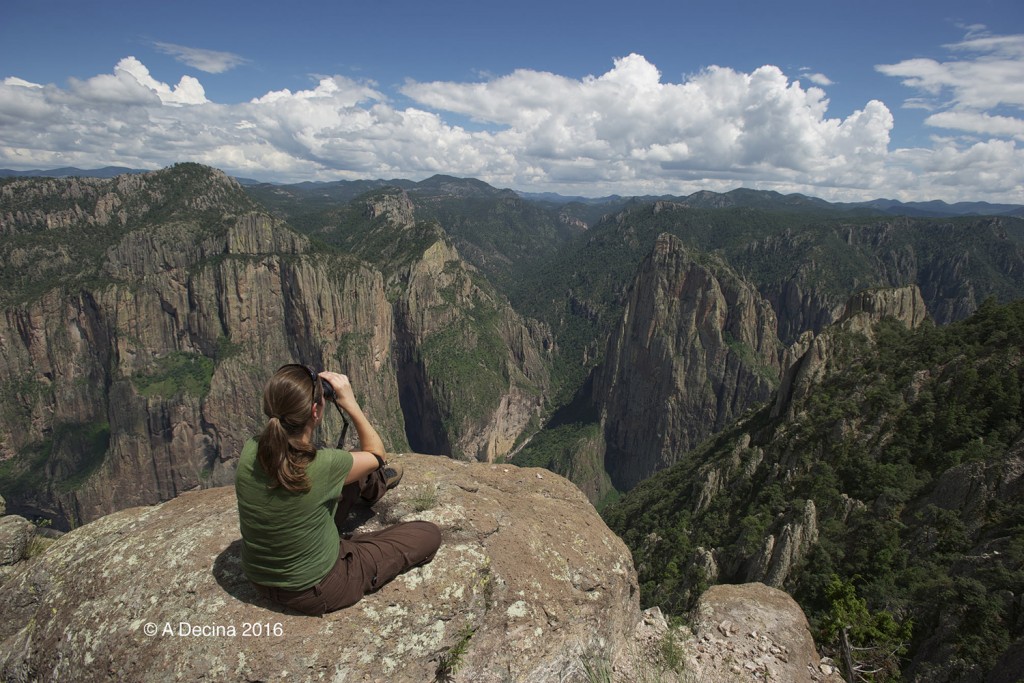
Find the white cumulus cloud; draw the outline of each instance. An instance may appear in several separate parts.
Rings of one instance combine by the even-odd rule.
[[[183,75],[174,87],[156,78],[137,58],[125,57],[110,72],[64,86],[32,84],[12,74],[0,83],[0,166],[19,168],[120,165],[150,169],[189,159],[238,174],[284,181],[404,177],[418,179],[437,173],[476,177],[500,187],[590,195],[688,193],[700,189],[727,190],[740,185],[787,192],[797,191],[832,199],[863,199],[889,195],[907,199],[983,199],[1024,202],[1021,190],[1022,151],[1015,146],[1020,133],[1014,117],[948,108],[933,112],[933,125],[974,131],[974,140],[939,139],[930,149],[890,150],[893,115],[884,103],[872,99],[846,117],[828,116],[829,101],[821,87],[806,87],[774,66],[766,65],[747,73],[715,65],[675,83],[668,80],[644,56],[633,54],[615,60],[606,73],[578,78],[527,69],[477,82],[408,82],[400,88],[401,106],[373,81],[323,75],[308,90],[272,90],[247,102],[222,104],[209,101],[199,80]],[[979,141],[978,135],[1005,135],[1009,140]],[[452,122],[473,120],[472,129]]]
[[[1006,116],[992,115],[981,112],[958,110],[952,110],[934,114],[926,118],[925,122],[931,126],[985,135],[1013,137],[1024,142],[1024,119]]]
[[[972,25],[963,41],[944,46],[950,51],[948,59],[915,58],[876,67],[879,72],[896,78],[917,93],[904,103],[905,107],[930,111],[924,123],[948,132],[946,137],[937,137],[931,150],[904,150],[894,157],[893,172],[902,167],[904,173],[918,173],[919,178],[954,195],[965,196],[964,188],[971,188],[977,197],[988,194],[997,199],[1019,203],[1024,202],[1024,149],[1017,147],[1017,141],[1024,141],[1024,35],[993,35],[982,25]]]
[[[104,74],[93,77],[85,81],[72,80],[72,90],[87,101],[112,103],[128,105],[136,104],[141,105],[152,104],[155,99],[164,104],[177,105],[207,103],[204,88],[198,80],[189,76],[182,76],[178,84],[172,87],[153,78],[146,66],[134,57],[129,56],[119,61],[112,74]]]
[[[818,72],[813,72],[808,68],[802,68],[801,71],[807,80],[816,85],[824,87],[834,85],[834,82],[829,77],[822,73]]]
[[[23,79],[15,77],[6,77],[3,82],[6,85],[18,86],[34,88],[41,88],[44,87],[40,84],[33,83]]]
[[[775,66],[764,66],[748,74],[713,66],[682,83],[665,82],[656,67],[638,54],[618,59],[606,74],[575,80],[549,73],[523,70],[484,83],[407,83],[402,93],[432,110],[453,112],[499,128],[493,139],[518,145],[529,160],[533,182],[584,183],[588,177],[600,182],[648,183],[650,192],[706,175],[778,181],[862,186],[885,157],[893,117],[881,102],[871,102],[844,120],[826,117],[828,99],[819,87],[804,89]],[[548,171],[538,178],[537,169]]]
[[[929,95],[936,106],[979,111],[1006,105],[1018,110],[1024,108],[1024,35],[997,36],[972,32],[962,41],[945,47],[964,57],[943,61],[927,58],[908,59],[895,64],[879,65],[875,68],[883,74],[899,78],[904,85]]]

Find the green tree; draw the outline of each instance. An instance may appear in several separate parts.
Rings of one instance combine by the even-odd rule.
[[[830,609],[821,626],[824,641],[843,651],[843,658],[848,680],[854,679],[862,681],[892,681],[900,679],[900,658],[907,652],[907,645],[911,637],[912,624],[909,619],[900,622],[888,611],[882,610],[871,612],[865,599],[858,597],[856,589],[852,582],[833,575],[825,593],[830,603]]]

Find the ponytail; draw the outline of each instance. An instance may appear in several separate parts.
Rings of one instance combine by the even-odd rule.
[[[306,472],[307,465],[316,457],[316,448],[302,440],[301,433],[310,417],[311,399],[315,401],[319,382],[313,382],[303,366],[287,365],[278,370],[268,383],[263,395],[263,411],[269,418],[258,440],[257,458],[264,471],[271,479],[270,488],[282,487],[292,493],[304,493],[309,491],[312,485]]]

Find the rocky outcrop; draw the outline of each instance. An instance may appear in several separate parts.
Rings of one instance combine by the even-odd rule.
[[[72,678],[82,681],[128,678],[138,681],[189,680],[331,680],[446,681],[549,683],[590,679],[602,672],[618,682],[688,681],[695,671],[708,683],[757,679],[768,671],[778,680],[825,681],[802,611],[785,594],[759,585],[714,587],[702,600],[695,632],[668,626],[657,607],[640,614],[636,576],[628,551],[571,483],[545,470],[463,462],[433,456],[403,455],[404,480],[371,510],[357,507],[349,529],[366,532],[401,520],[428,519],[442,527],[443,544],[431,564],[407,572],[352,607],[318,618],[301,615],[261,599],[241,573],[237,513],[233,489],[226,487],[187,493],[159,506],[122,510],[63,535],[33,559],[15,567],[0,588],[0,677],[10,681]]]
[[[667,467],[709,435],[722,429],[755,403],[768,399],[780,373],[780,352],[774,312],[768,302],[722,263],[699,259],[678,238],[664,233],[658,238],[653,252],[643,263],[628,294],[621,322],[610,337],[605,364],[596,377],[594,392],[601,402],[601,417],[607,444],[606,467],[617,489],[627,490],[656,471]]]
[[[814,500],[806,500],[801,510],[795,510],[772,521],[764,533],[751,535],[745,530],[740,533],[736,546],[756,549],[748,554],[738,553],[734,549],[710,551],[699,547],[693,562],[701,568],[701,573],[710,584],[718,580],[753,582],[763,583],[774,588],[782,588],[798,566],[807,556],[818,541],[818,515]],[[752,446],[750,435],[745,433],[739,436],[728,457],[703,464],[697,470],[693,485],[695,502],[692,512],[699,514],[707,510],[719,496],[728,496],[732,490],[747,485],[764,461],[764,448]]]
[[[775,588],[782,588],[792,572],[795,565],[802,561],[818,541],[817,515],[816,506],[812,500],[807,500],[800,518],[783,523],[777,536],[772,534],[765,537],[760,552],[749,562],[745,581],[762,583]]]
[[[895,320],[909,329],[917,328],[928,316],[924,300],[918,287],[912,285],[906,287],[866,290],[853,295],[848,301],[838,323],[845,323],[847,327],[863,334],[871,334],[872,325],[883,319]]]
[[[399,456],[406,470],[402,484],[376,505],[362,528],[371,529],[400,520],[428,519],[442,526],[444,543],[431,564],[408,572],[349,609],[316,619],[278,608],[258,596],[240,572],[238,523],[233,488],[217,488],[183,495],[162,505],[121,511],[69,532],[0,586],[0,678],[14,681],[40,678],[98,680],[128,676],[139,681],[214,677],[220,680],[338,680],[431,681],[444,666],[464,681],[557,681],[562,672],[575,670],[584,652],[627,653],[635,624],[640,620],[636,575],[624,544],[609,531],[579,491],[567,481],[545,470],[465,463],[435,456]]]
[[[872,339],[874,326],[883,319],[894,320],[911,329],[916,327],[926,320],[927,313],[920,289],[915,285],[893,289],[869,290],[852,295],[835,326],[827,329],[817,336],[805,333],[784,356],[788,363],[775,399],[772,415],[776,417],[785,414],[810,393],[813,387],[833,370],[834,345],[842,334],[853,332]]]
[[[33,540],[37,529],[30,521],[18,515],[6,515],[5,500],[0,496],[0,585],[5,581],[7,576],[15,570],[18,564],[29,557],[43,542]]]
[[[414,207],[406,192],[396,188],[388,188],[387,190],[373,194],[364,201],[364,214],[371,220],[382,219],[397,227],[404,228],[410,228],[415,224]]]
[[[696,616],[694,628],[695,642],[687,670],[694,681],[784,681],[795,683],[824,681],[840,683],[844,680],[835,666],[819,658],[803,611],[788,593],[757,583],[739,585],[718,585],[711,588],[702,595],[695,611]]]
[[[34,528],[31,522],[18,515],[5,515],[0,517],[0,566],[14,565],[26,557],[30,540],[33,534]]]

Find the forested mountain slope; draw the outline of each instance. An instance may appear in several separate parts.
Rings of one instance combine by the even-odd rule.
[[[884,678],[900,668],[909,679],[933,681],[982,680],[992,670],[1019,671],[1024,628],[1024,301],[1001,306],[988,299],[972,317],[949,325],[916,324],[920,311],[901,322],[863,312],[872,306],[853,306],[851,316],[804,344],[805,356],[791,365],[774,402],[746,416],[687,455],[681,462],[640,484],[604,513],[609,525],[628,542],[640,573],[642,601],[681,614],[708,583],[761,580],[792,592],[826,641],[838,642],[838,625],[850,626],[854,645],[881,648],[858,656],[875,660]]]
[[[606,219],[566,245],[549,259],[538,263],[510,297],[525,314],[550,322],[565,353],[565,372],[576,387],[581,383],[579,370],[584,352],[592,365],[597,362],[591,340],[615,321],[621,309],[621,294],[641,260],[651,251],[659,234],[671,233],[695,251],[716,253],[771,302],[779,322],[779,335],[784,344],[792,343],[804,330],[818,330],[836,319],[847,297],[858,289],[918,284],[935,321],[942,324],[965,317],[990,295],[1003,302],[1024,296],[1024,220],[1007,217],[970,217],[946,219],[851,217],[830,212],[790,212],[741,208],[710,209],[663,201],[635,206]]]
[[[365,181],[277,187],[266,185],[245,188],[248,193],[298,229],[323,240],[350,248],[357,247],[370,216],[365,207],[385,197],[400,196],[418,221],[440,225],[466,261],[474,266],[503,292],[510,290],[521,277],[525,268],[549,255],[575,235],[587,228],[586,222],[564,207],[548,207],[522,199],[511,190],[499,190],[477,180],[438,175],[419,182],[401,181]]]

